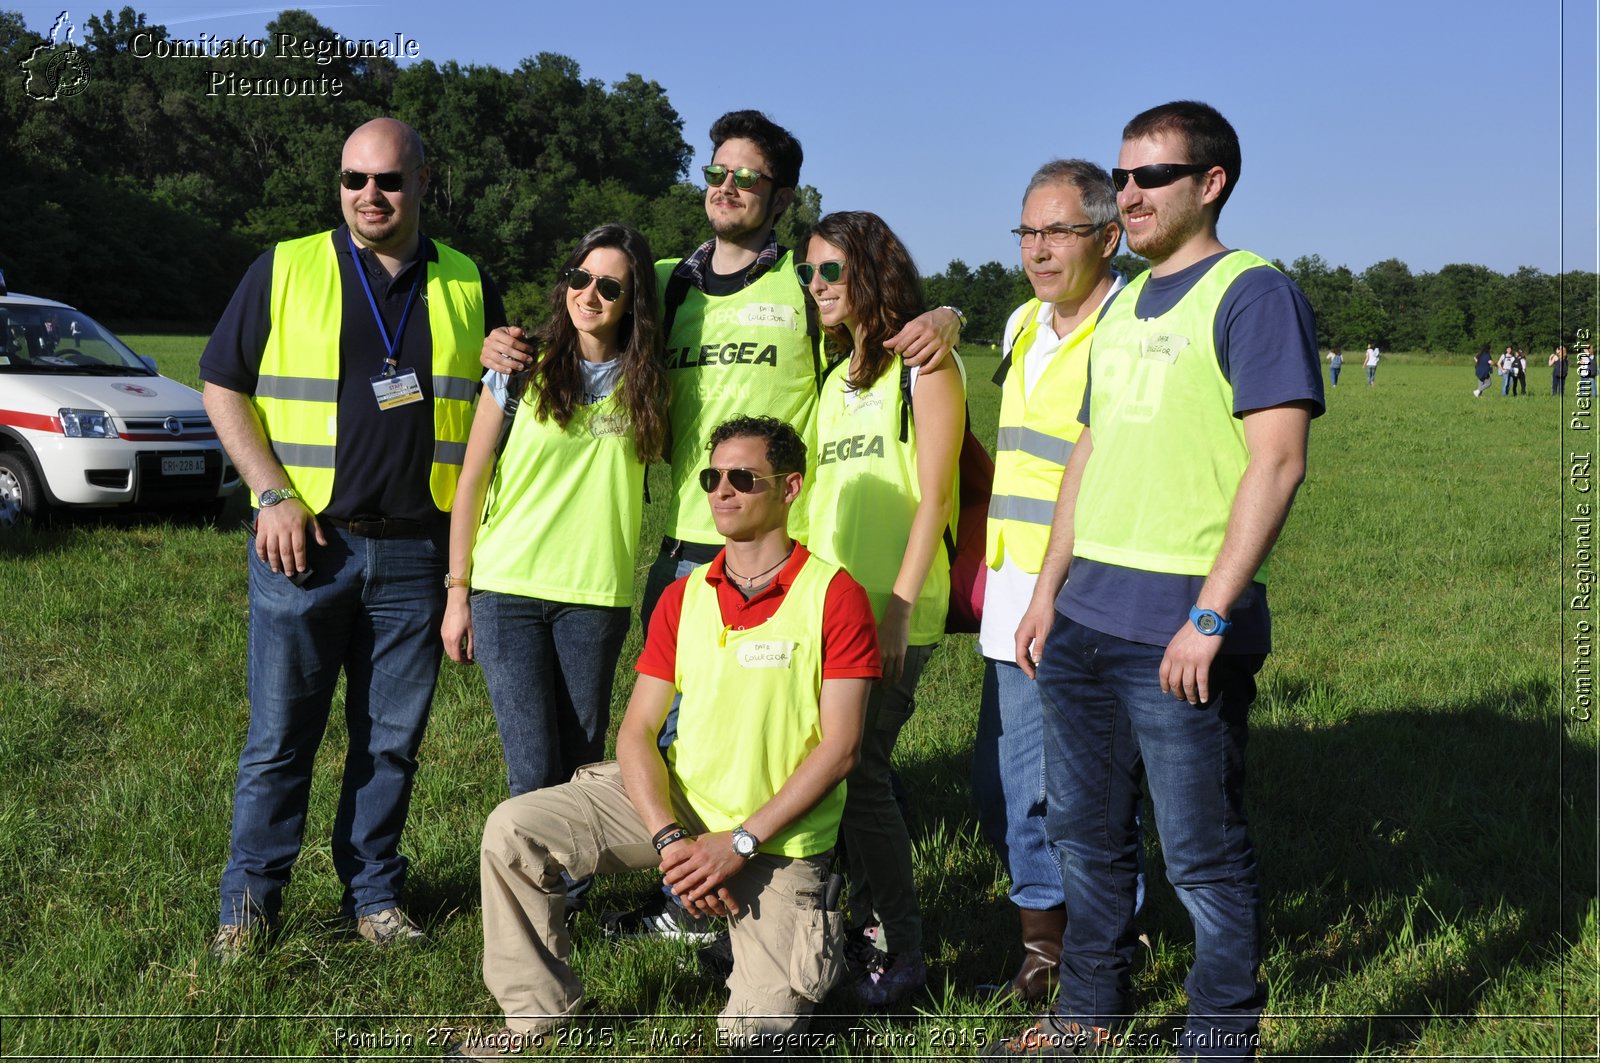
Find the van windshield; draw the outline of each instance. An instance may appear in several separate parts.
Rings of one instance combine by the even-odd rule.
[[[157,375],[109,331],[87,316],[71,308],[9,303],[0,303],[0,373],[141,376]]]

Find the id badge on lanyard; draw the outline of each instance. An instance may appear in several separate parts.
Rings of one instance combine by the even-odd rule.
[[[419,272],[405,303],[394,336],[390,336],[384,322],[354,240],[347,233],[356,269],[376,325],[386,350],[381,371],[369,379],[379,410],[384,411],[422,401],[424,397],[416,371],[410,368],[399,372],[397,356],[412,309],[415,304],[426,269],[426,262],[419,265]]]

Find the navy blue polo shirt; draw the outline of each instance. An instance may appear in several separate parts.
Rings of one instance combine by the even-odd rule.
[[[424,235],[414,256],[392,279],[373,253],[362,248],[358,261],[352,254],[346,225],[329,234],[338,257],[343,297],[339,354],[338,440],[332,498],[321,514],[337,518],[382,517],[407,519],[442,525],[445,518],[433,500],[429,484],[435,442],[432,401],[432,344],[425,291],[419,291],[399,344],[398,368],[415,370],[425,400],[380,412],[368,380],[382,369],[386,349],[356,269],[364,269],[386,329],[392,335],[399,324],[413,286],[428,261],[437,261],[436,245]],[[203,381],[249,395],[255,394],[263,354],[271,326],[270,301],[274,250],[268,250],[251,265],[211,336],[199,364],[199,375]],[[505,324],[505,313],[498,289],[481,269],[486,333]]]

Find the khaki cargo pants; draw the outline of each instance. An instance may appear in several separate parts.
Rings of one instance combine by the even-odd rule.
[[[572,943],[565,924],[564,870],[574,878],[656,867],[660,863],[647,830],[627,797],[616,762],[580,767],[571,782],[518,796],[500,804],[486,821],[480,855],[484,935],[484,980],[506,1014],[508,1027],[524,1033],[543,1033],[580,1009],[585,993],[568,963]],[[841,915],[821,910],[829,855],[795,858],[759,854],[726,884],[742,909],[730,922],[734,969],[727,982],[731,997],[719,1018],[719,1029],[730,1039],[803,1032],[816,1002],[820,1002],[843,971]],[[678,821],[693,832],[704,826],[674,790],[673,803]]]

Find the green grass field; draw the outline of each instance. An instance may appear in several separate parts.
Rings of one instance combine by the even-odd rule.
[[[1559,493],[1565,468],[1555,399],[1473,399],[1468,368],[1388,357],[1372,390],[1352,363],[1313,430],[1311,470],[1276,556],[1272,589],[1278,647],[1263,673],[1250,744],[1250,796],[1264,882],[1271,991],[1263,1053],[1271,1058],[1594,1058],[1599,1007],[1595,725],[1564,715]],[[341,924],[328,840],[344,737],[333,723],[319,763],[305,850],[286,898],[284,930],[270,953],[220,969],[205,958],[226,851],[234,767],[246,724],[244,541],[233,515],[209,529],[127,520],[69,522],[0,534],[0,964],[0,1057],[437,1057],[443,1029],[499,1014],[481,983],[476,849],[482,820],[506,790],[495,730],[479,675],[445,662],[404,847],[412,859],[411,906],[434,940],[421,950],[373,953]],[[931,664],[897,754],[912,805],[933,983],[902,1015],[861,1019],[839,995],[815,1025],[835,1058],[961,1058],[1021,1025],[1022,1010],[980,1002],[971,987],[1009,972],[1019,956],[1002,871],[978,833],[967,784],[981,667],[968,637],[949,639]],[[713,1056],[721,991],[678,945],[606,942],[588,915],[577,926],[577,965],[600,1018],[574,1056]],[[1180,1014],[1193,937],[1150,840],[1152,961],[1138,974],[1139,1035],[1165,1035]],[[199,338],[131,337],[170,375],[193,382]],[[998,398],[988,351],[969,360],[976,431],[992,442]],[[590,910],[630,906],[648,874],[600,882]],[[627,700],[636,631],[620,668],[614,720]],[[659,533],[660,503],[646,528],[640,583]]]

